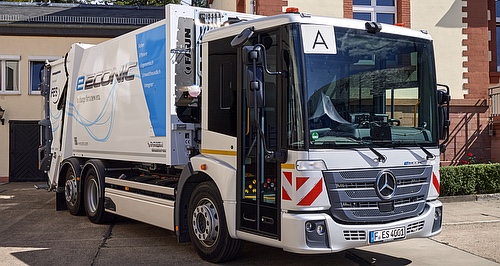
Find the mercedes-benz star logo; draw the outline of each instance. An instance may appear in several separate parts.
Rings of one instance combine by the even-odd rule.
[[[379,173],[376,180],[375,189],[379,197],[384,200],[388,200],[392,198],[394,196],[396,188],[397,183],[396,178],[393,173],[387,170],[386,170],[379,172]]]

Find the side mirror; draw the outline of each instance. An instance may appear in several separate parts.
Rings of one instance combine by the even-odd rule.
[[[243,61],[246,66],[247,73],[248,87],[246,91],[246,96],[248,105],[253,107],[260,108],[264,106],[264,95],[263,91],[264,77],[262,59],[263,59],[262,50],[259,46],[244,46],[242,50],[243,56]]]
[[[238,47],[242,45],[246,42],[253,36],[254,32],[254,28],[252,27],[251,27],[243,30],[241,33],[234,37],[230,44],[233,48]]]
[[[440,89],[441,90],[437,90],[437,104],[440,105],[448,104],[451,99],[450,95],[449,95],[448,91],[447,91]]]
[[[446,143],[448,142],[449,138],[450,118],[449,120],[450,104],[451,99],[449,86],[441,84],[437,84],[438,87],[444,87],[444,89],[438,89],[436,93],[436,99],[438,107],[437,112],[438,110],[438,131],[439,139],[444,141],[440,144],[441,152],[444,152]]]

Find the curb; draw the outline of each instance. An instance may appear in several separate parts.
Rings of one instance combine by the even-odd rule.
[[[451,196],[440,197],[439,200],[444,203],[460,202],[477,201],[499,200],[500,200],[500,193],[495,193],[493,194],[485,194],[471,195]]]

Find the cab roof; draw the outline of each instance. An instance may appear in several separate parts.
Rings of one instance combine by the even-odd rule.
[[[237,35],[247,28],[252,27],[257,31],[268,29],[288,24],[296,23],[307,24],[330,25],[336,27],[342,27],[365,30],[365,24],[367,21],[343,18],[335,18],[309,15],[302,13],[288,13],[266,17],[261,17],[236,23],[209,31],[203,38],[203,42],[210,41]],[[381,24],[382,28],[380,32],[432,40],[431,36],[424,31],[419,31],[399,26],[387,24]]]

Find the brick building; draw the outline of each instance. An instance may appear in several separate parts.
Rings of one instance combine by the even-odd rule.
[[[500,138],[496,133],[500,128],[500,118],[495,116],[500,113],[500,104],[495,108],[489,108],[500,101],[500,96],[489,96],[500,94],[499,82],[500,74],[499,45],[498,39],[500,20],[498,1],[492,0],[444,0],[438,1],[424,0],[319,0],[312,4],[308,1],[294,0],[266,0],[266,5],[271,8],[263,12],[264,7],[258,8],[256,13],[268,15],[278,10],[277,6],[298,6],[301,11],[319,15],[353,18],[398,24],[415,30],[426,29],[434,39],[438,82],[450,86],[452,98],[450,113],[451,122],[450,137],[445,154],[441,154],[441,159],[444,165],[457,165],[468,159],[471,153],[476,161],[497,161],[500,157]],[[264,1],[254,0],[259,3]]]

